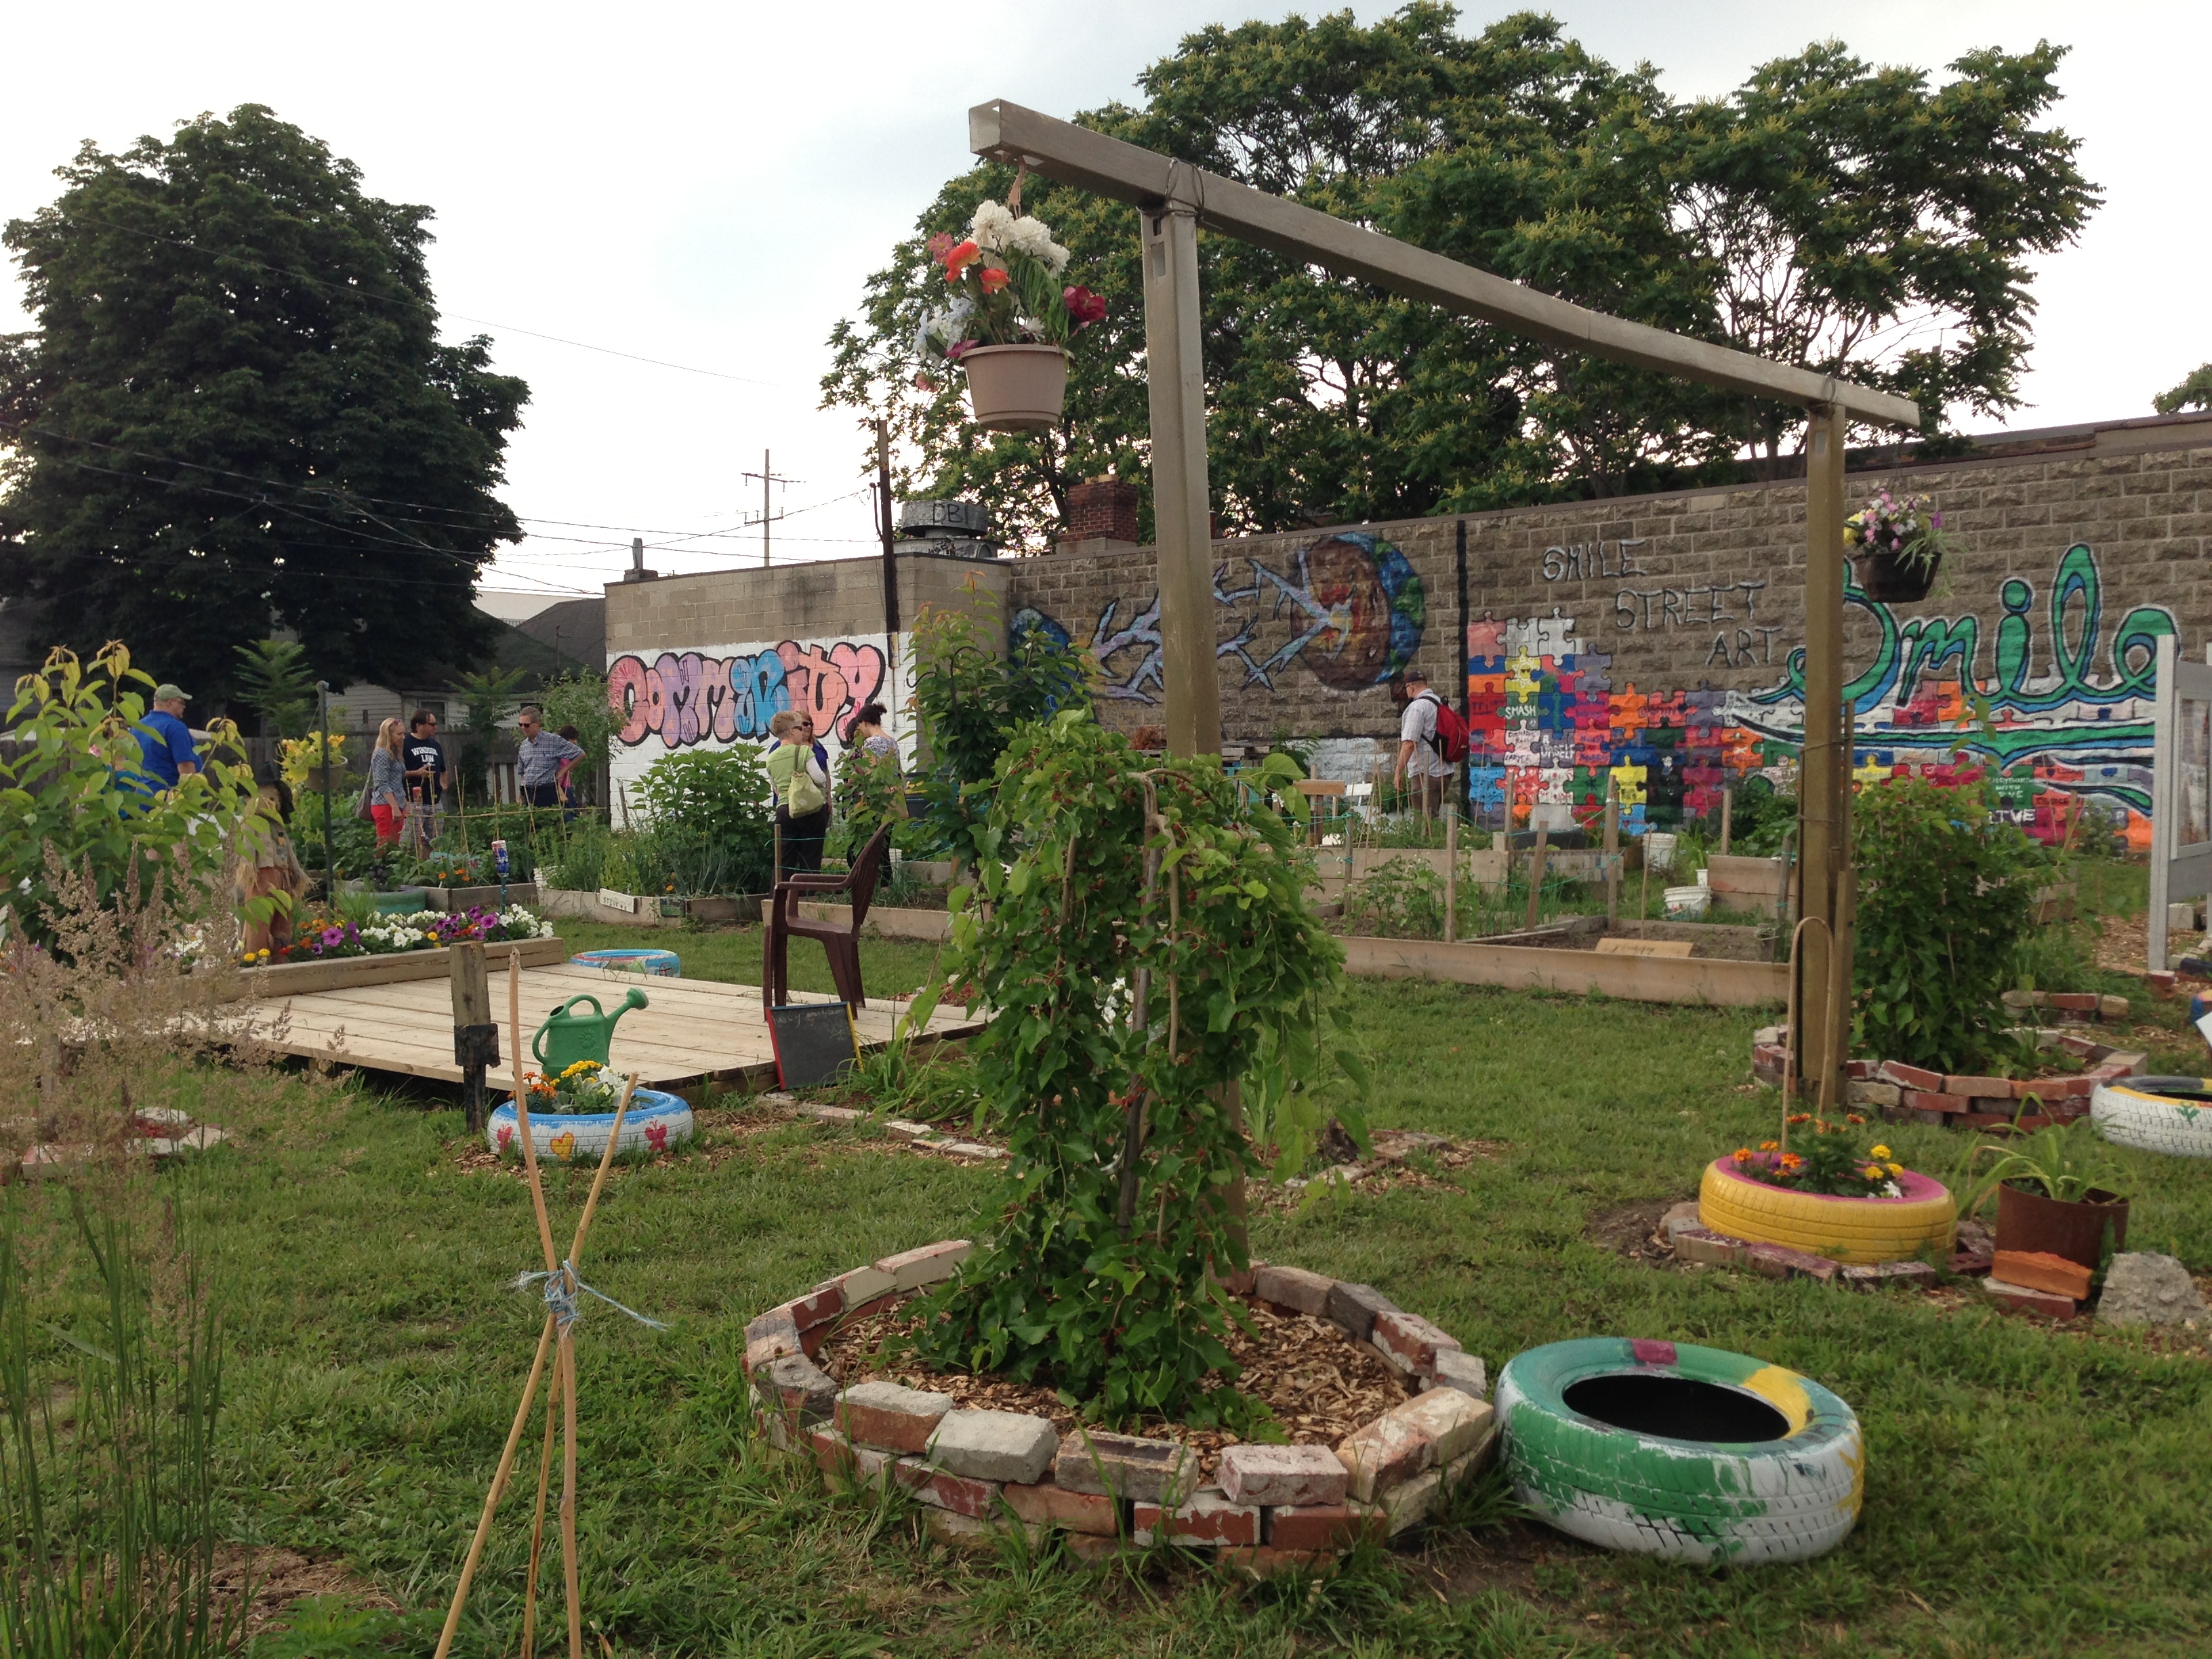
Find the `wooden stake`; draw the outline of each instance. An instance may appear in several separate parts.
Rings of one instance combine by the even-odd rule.
[[[1647,840],[1644,845],[1643,860],[1640,867],[1638,924],[1638,938],[1648,935],[1648,891],[1650,868],[1650,855]]]
[[[1536,838],[1532,855],[1529,892],[1524,930],[1533,931],[1537,927],[1541,889],[1547,859],[1548,842],[1548,824],[1538,826]]]
[[[519,947],[510,950],[508,963],[510,1040],[513,1054],[514,1095],[521,1152],[528,1178],[547,1273],[557,1270],[558,1265],[535,1153],[527,1105],[527,1091],[523,1067],[520,1012],[521,957]]]
[[[526,1659],[535,1654],[535,1620],[545,1514],[555,1440],[556,1414],[562,1395],[560,1374],[556,1366],[553,1382],[548,1393],[539,1478],[537,1491],[526,1590],[520,1653]]]
[[[1730,853],[1732,826],[1732,787],[1723,787],[1722,799],[1722,816],[1719,852],[1725,856]]]
[[[573,1328],[562,1332],[560,1341],[559,1378],[563,1389],[563,1476],[561,1523],[570,1659],[583,1659],[580,1614],[580,1586],[576,1541],[575,1501],[577,1471],[577,1414]]]
[[[489,1533],[495,1509],[504,1492],[506,1482],[543,1374],[546,1356],[555,1337],[555,1322],[550,1313],[545,1320],[532,1366],[473,1538],[435,1651],[434,1659],[447,1659]]]
[[[1607,920],[1609,928],[1617,924],[1621,872],[1620,861],[1620,811],[1618,780],[1609,775],[1603,820],[1603,842],[1607,887]]]
[[[1446,809],[1445,837],[1446,860],[1445,866],[1443,942],[1449,945],[1455,942],[1456,921],[1456,893],[1458,863],[1458,811],[1455,804]]]

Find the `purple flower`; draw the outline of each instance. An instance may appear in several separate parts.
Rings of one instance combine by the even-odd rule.
[[[337,927],[325,929],[321,936],[321,945],[325,947],[334,948],[344,942],[347,930]]]
[[[1942,514],[1938,512],[1930,514],[1930,528],[1940,529],[1942,526]]]

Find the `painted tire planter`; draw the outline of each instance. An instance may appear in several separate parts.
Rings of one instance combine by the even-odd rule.
[[[2092,1097],[2092,1120],[2107,1139],[2122,1146],[2174,1156],[2212,1158],[2212,1078],[2131,1078],[2125,1082],[2100,1084]]]
[[[1912,1259],[1929,1245],[1948,1251],[1956,1224],[1956,1206],[1948,1188],[1931,1177],[1908,1170],[1896,1179],[1903,1195],[1894,1198],[1814,1195],[1775,1187],[1737,1175],[1723,1158],[1708,1166],[1702,1179],[1698,1201],[1700,1224],[1708,1231],[1749,1242],[1775,1243],[1852,1265]]]
[[[640,1087],[635,1091],[629,1110],[623,1115],[618,1153],[643,1147],[658,1152],[691,1139],[696,1127],[692,1108],[680,1096]],[[563,1162],[598,1159],[604,1152],[617,1115],[532,1113],[530,1129],[537,1157]],[[490,1113],[485,1135],[490,1150],[503,1154],[516,1144],[517,1115],[511,1098]]]
[[[600,969],[604,970],[659,976],[680,977],[680,958],[676,951],[654,948],[635,947],[632,948],[605,948],[576,952],[568,958],[571,964]]]
[[[1602,1547],[1693,1561],[1770,1562],[1808,1559],[1838,1545],[1856,1524],[1863,1494],[1863,1438],[1848,1404],[1811,1379],[1739,1353],[1670,1342],[1599,1337],[1552,1344],[1519,1354],[1504,1367],[1495,1392],[1507,1472],[1518,1498],[1555,1528]]]

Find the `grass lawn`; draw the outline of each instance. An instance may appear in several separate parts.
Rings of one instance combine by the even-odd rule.
[[[746,1319],[789,1293],[872,1257],[969,1231],[994,1190],[992,1175],[893,1150],[866,1133],[790,1125],[726,1103],[694,1156],[617,1172],[601,1207],[585,1276],[609,1296],[673,1325],[656,1334],[593,1302],[580,1330],[583,1539],[588,1619],[615,1654],[786,1656],[1386,1656],[2182,1655],[2212,1650],[2212,1366],[2203,1346],[2049,1329],[1920,1291],[1871,1295],[1637,1260],[1620,1247],[1693,1188],[1706,1159],[1771,1129],[1777,1097],[1747,1086],[1747,1037],[1766,1012],[1675,1008],[1405,982],[1359,983],[1352,1004],[1381,1079],[1376,1122],[1497,1143],[1496,1154],[1431,1185],[1361,1194],[1255,1219],[1255,1253],[1370,1283],[1449,1328],[1492,1368],[1534,1343],[1602,1333],[1717,1344],[1809,1373],[1856,1407],[1869,1443],[1864,1516],[1843,1548],[1801,1566],[1711,1571],[1601,1553],[1508,1516],[1494,1500],[1314,1589],[1256,1588],[1194,1565],[1136,1575],[1018,1551],[969,1555],[929,1542],[900,1504],[836,1499],[750,1434],[738,1361]],[[226,1452],[240,1539],[339,1559],[410,1610],[398,1620],[311,1608],[266,1654],[428,1653],[536,1339],[538,1304],[506,1285],[538,1259],[526,1187],[459,1167],[459,1111],[435,1097],[352,1083],[312,1097],[313,1112],[162,1178],[220,1267],[232,1315]],[[2140,1179],[2130,1242],[2212,1268],[2212,1170],[2113,1149]],[[515,1650],[530,1478],[524,1469],[490,1547],[457,1652],[486,1656]],[[688,975],[757,979],[758,930],[678,935],[562,924],[576,945],[642,939],[679,950]],[[871,989],[911,990],[929,969],[926,947],[864,945]],[[1889,1139],[1909,1164],[1942,1173],[1964,1144],[1943,1130],[1900,1126]],[[588,1174],[553,1176],[556,1235],[565,1239]],[[794,982],[829,989],[818,951],[794,949]],[[223,1081],[204,1076],[199,1109],[222,1121]],[[2165,1007],[2160,1037],[2185,1056],[2179,1009]],[[547,1651],[563,1644],[557,1603],[538,1626]]]

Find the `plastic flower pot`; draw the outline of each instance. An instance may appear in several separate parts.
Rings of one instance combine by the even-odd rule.
[[[1709,1165],[1701,1182],[1698,1219],[1706,1229],[1729,1237],[1778,1244],[1853,1265],[1911,1259],[1929,1245],[1948,1250],[1955,1229],[1956,1205],[1948,1188],[1932,1177],[1908,1170],[1894,1178],[1902,1195],[1897,1198],[1813,1194],[1770,1184],[1738,1174],[1725,1158]]]
[[[973,417],[978,425],[989,429],[1017,431],[1046,429],[1058,424],[1063,407],[1067,372],[1067,356],[1061,347],[1046,344],[1026,343],[973,347],[958,359],[967,376]]]
[[[2124,1247],[2129,1211],[2129,1202],[2101,1189],[2093,1189],[2082,1200],[2062,1201],[2007,1182],[1998,1187],[1996,1249],[2007,1251],[2048,1252],[2095,1271],[2101,1267],[2107,1226],[2112,1231],[2112,1249],[2116,1251]]]
[[[1869,549],[1859,551],[1853,559],[1860,581],[1868,599],[1884,603],[1917,603],[1924,600],[1932,588],[1941,556],[1927,562],[1906,561],[1899,554]]]

